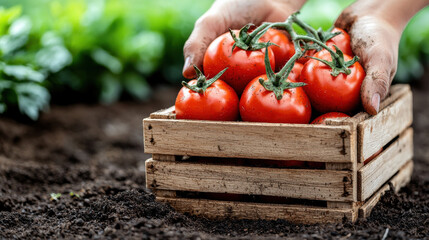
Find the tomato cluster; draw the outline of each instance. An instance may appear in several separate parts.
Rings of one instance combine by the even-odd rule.
[[[199,80],[192,80],[183,87],[176,98],[176,118],[181,119],[230,121],[240,120],[255,122],[288,123],[297,123],[306,124],[310,122],[312,115],[312,111],[328,115],[323,115],[312,122],[322,124],[326,118],[347,117],[358,109],[360,105],[360,89],[365,73],[361,65],[356,61],[352,61],[353,55],[350,45],[350,37],[343,29],[335,28],[331,31],[331,37],[324,42],[324,47],[332,50],[320,48],[305,49],[305,53],[298,59],[288,62],[294,56],[296,49],[294,44],[283,31],[270,28],[253,41],[249,41],[252,32],[247,25],[245,31],[233,30],[220,36],[211,43],[204,56],[203,67],[205,76],[199,73]],[[287,79],[274,73],[272,69],[279,73],[283,72],[288,66],[290,68]],[[342,67],[338,63],[351,63],[346,66],[346,70],[336,71]],[[214,79],[206,80],[204,76],[211,77],[218,75]],[[223,75],[218,73],[223,70]],[[298,50],[304,48],[299,46]],[[334,50],[337,54],[333,55]]]

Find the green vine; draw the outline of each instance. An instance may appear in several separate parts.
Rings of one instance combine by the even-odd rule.
[[[268,81],[264,81],[264,79],[259,79],[260,84],[267,90],[273,92],[278,100],[282,99],[284,90],[292,88],[304,86],[304,83],[294,83],[286,81],[295,63],[299,58],[303,57],[306,52],[311,49],[315,49],[319,51],[325,48],[330,54],[333,60],[329,61],[309,56],[307,57],[320,61],[328,66],[332,69],[331,75],[336,77],[341,73],[349,75],[351,71],[349,67],[360,59],[355,55],[351,61],[345,61],[343,52],[338,47],[334,45],[335,51],[325,44],[328,40],[342,33],[338,32],[333,33],[329,30],[325,32],[321,29],[316,30],[309,25],[297,18],[298,11],[289,17],[285,22],[268,23],[264,23],[249,34],[248,31],[253,25],[249,24],[242,28],[238,38],[231,30],[231,34],[235,41],[233,48],[238,47],[245,50],[253,50],[266,48],[265,59],[266,72]],[[268,57],[268,46],[275,45],[270,42],[264,43],[258,42],[261,36],[267,32],[271,28],[286,30],[289,34],[294,45],[295,53],[277,74],[272,71]],[[295,32],[292,26],[294,23],[303,29],[308,35],[300,35]]]

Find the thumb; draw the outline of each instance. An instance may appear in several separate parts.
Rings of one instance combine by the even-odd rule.
[[[220,15],[209,14],[205,14],[196,21],[194,29],[185,44],[183,49],[185,62],[182,73],[185,78],[191,79],[197,76],[196,75],[193,65],[196,65],[200,69],[202,69],[203,62],[203,58],[206,50],[211,42],[218,36],[224,33],[228,30],[226,20]]]
[[[349,33],[351,37],[351,41],[353,52],[360,57],[360,62],[363,66],[366,72],[366,76],[363,81],[361,88],[361,99],[365,111],[372,115],[378,114],[380,107],[380,101],[384,99],[387,95],[393,78],[396,72],[398,53],[398,48],[401,32],[397,29],[393,27],[387,22],[377,17],[371,16],[363,16],[358,19],[354,18],[346,18],[347,21],[351,21],[351,25]]]
[[[368,114],[374,115],[378,113],[380,109],[380,101],[384,99],[387,95],[390,87],[391,82],[395,72],[394,70],[388,69],[386,68],[385,63],[381,65],[370,65],[371,67],[367,69],[367,74],[363,81],[361,89],[361,93],[362,103],[365,110]]]

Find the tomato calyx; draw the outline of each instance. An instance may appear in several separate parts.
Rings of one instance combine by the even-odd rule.
[[[307,84],[300,82],[291,82],[286,80],[293,66],[294,65],[290,64],[295,62],[290,61],[286,64],[284,68],[286,72],[282,71],[277,74],[275,74],[270,65],[268,54],[268,50],[266,50],[265,55],[265,65],[268,81],[266,81],[262,78],[259,78],[259,83],[268,91],[272,91],[276,97],[277,100],[281,100],[283,97],[284,90],[299,87],[305,86]],[[302,54],[295,54],[293,57],[297,58],[297,56]]]
[[[289,59],[289,60],[279,73],[281,76],[285,75],[287,79],[294,62],[298,59],[304,56],[304,53],[309,50],[316,49],[317,51],[325,49],[331,54],[332,58],[330,62],[325,60],[313,57],[305,56],[321,61],[332,69],[331,75],[335,77],[342,73],[349,75],[352,71],[348,68],[360,59],[355,55],[351,61],[344,61],[344,55],[338,47],[334,45],[335,51],[324,43],[343,32],[338,31],[331,33],[332,29],[325,32],[322,29],[316,30],[309,25],[300,20],[297,16],[299,12],[292,13],[285,22],[266,23],[254,30],[251,34],[259,35],[260,34],[255,32],[265,33],[270,28],[277,28],[285,30],[288,32],[294,45],[295,51],[295,55]],[[292,27],[293,22],[297,24],[306,31],[307,35],[300,35],[296,33]],[[277,84],[274,86],[278,86],[281,84]],[[291,65],[287,63],[292,62]]]
[[[266,23],[265,23],[260,26],[250,33],[248,32],[251,27],[256,26],[253,24],[247,24],[242,28],[240,29],[238,37],[233,31],[234,30],[229,29],[229,31],[235,43],[234,43],[232,47],[232,51],[237,47],[242,48],[240,49],[252,51],[255,50],[259,50],[272,45],[277,45],[273,43],[267,42],[259,42],[260,37],[267,31],[268,31],[268,28],[265,28],[270,24]]]
[[[351,66],[358,61],[359,61],[359,57],[355,56],[354,56],[352,60],[348,61],[344,61],[344,55],[340,49],[335,45],[333,45],[336,51],[336,55],[332,54],[331,50],[330,52],[332,57],[332,61],[329,61],[322,59],[310,56],[309,57],[313,59],[317,60],[325,64],[331,68],[332,69],[331,74],[331,75],[335,77],[339,75],[341,73],[348,75],[352,72],[349,68]]]
[[[194,65],[195,66],[193,66],[197,75],[197,79],[196,77],[197,82],[195,85],[191,85],[184,81],[182,81],[182,85],[187,88],[188,88],[193,91],[201,94],[205,94],[204,93],[208,87],[210,87],[214,82],[220,78],[220,76],[229,68],[226,68],[221,71],[215,76],[212,78],[207,80],[206,76],[202,73],[198,67]]]

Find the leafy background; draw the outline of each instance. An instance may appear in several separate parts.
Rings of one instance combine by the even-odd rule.
[[[35,0],[0,0],[0,113],[17,113],[25,115],[34,120],[38,118],[40,111],[47,109],[50,103],[61,104],[80,102],[97,102],[108,104],[123,99],[147,100],[151,95],[151,87],[161,83],[177,84],[182,80],[181,71],[183,63],[182,47],[193,28],[195,20],[209,8],[212,2],[208,0],[193,1],[189,0]],[[406,82],[421,78],[429,59],[429,28],[426,27],[429,20],[429,7],[416,15],[405,30],[400,47],[400,59],[396,81]],[[325,1],[309,0],[301,11],[303,19],[315,27],[329,28],[342,9],[353,1],[347,0],[329,0]]]

